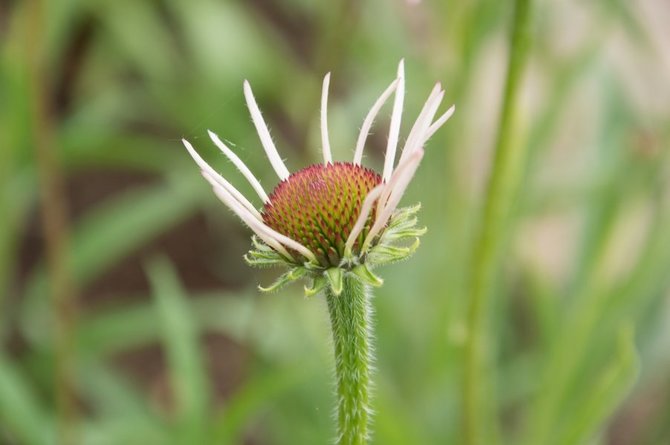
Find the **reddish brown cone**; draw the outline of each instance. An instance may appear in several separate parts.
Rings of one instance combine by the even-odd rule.
[[[343,256],[345,244],[359,215],[363,201],[369,192],[382,181],[381,176],[371,170],[355,164],[346,162],[337,162],[333,164],[316,164],[296,172],[277,185],[263,209],[262,216],[265,224],[282,234],[301,243],[315,254],[323,267],[337,266]],[[370,216],[353,249],[355,254],[366,235],[375,217],[374,205]]]

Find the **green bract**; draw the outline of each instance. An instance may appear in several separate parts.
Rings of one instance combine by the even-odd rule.
[[[305,288],[305,296],[312,296],[323,290],[328,284],[337,295],[341,292],[344,273],[355,277],[364,283],[374,286],[380,286],[384,281],[372,272],[378,266],[403,260],[411,256],[419,245],[419,237],[426,232],[426,227],[417,227],[417,213],[420,208],[419,204],[412,207],[397,209],[391,217],[387,226],[365,251],[342,257],[337,265],[327,265],[315,264],[311,262],[297,263],[286,258],[261,241],[256,236],[252,237],[253,247],[245,256],[246,262],[250,265],[259,267],[284,266],[290,269],[268,287],[259,287],[260,290],[267,292],[275,291],[287,284],[302,278],[307,278],[312,280],[311,286]]]

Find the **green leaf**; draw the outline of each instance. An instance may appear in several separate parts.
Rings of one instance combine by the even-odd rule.
[[[87,396],[87,403],[91,405],[96,413],[95,420],[85,426],[81,439],[83,444],[113,445],[124,443],[168,444],[173,432],[167,422],[158,415],[147,399],[128,382],[115,372],[97,361],[89,361],[82,367],[78,383]]]
[[[36,445],[55,444],[55,433],[53,421],[39,404],[37,396],[32,391],[22,372],[7,361],[5,357],[0,354],[0,423],[8,432],[22,443],[28,445]]]
[[[84,287],[108,268],[138,247],[155,237],[189,215],[197,207],[199,195],[203,192],[202,182],[195,176],[176,177],[174,182],[164,183],[126,193],[102,204],[88,213],[74,228],[70,257],[73,265],[71,268],[80,287]],[[45,343],[50,343],[49,310],[43,297],[47,293],[48,278],[44,267],[41,263],[27,282],[26,300],[22,308],[22,328],[30,340]]]
[[[100,359],[119,352],[160,340],[161,322],[153,304],[146,304],[144,295],[131,297],[143,302],[117,307],[113,310],[103,310],[89,313],[86,318],[81,319],[78,328],[78,350],[80,355],[88,359]],[[191,307],[201,328],[220,331],[239,341],[247,341],[249,320],[253,312],[254,302],[249,294],[237,295],[223,293],[219,291],[214,294],[202,294],[192,299]],[[128,295],[122,298],[129,299]]]
[[[262,413],[263,408],[268,408],[271,403],[284,393],[305,381],[307,377],[316,371],[310,367],[301,366],[296,368],[263,371],[249,377],[244,386],[235,393],[216,417],[220,419],[214,433],[212,443],[224,445],[242,443],[244,429],[254,417]]]
[[[605,420],[613,413],[618,405],[631,388],[639,372],[640,364],[634,347],[634,332],[631,324],[626,324],[620,329],[618,341],[618,353],[614,360],[602,374],[590,393],[584,394],[584,399],[577,411],[570,414],[568,424],[564,430],[565,432],[556,443],[560,445],[574,445],[587,443],[603,425]]]
[[[205,443],[205,429],[210,390],[200,348],[199,331],[191,310],[172,265],[163,257],[151,259],[147,266],[147,270],[155,298],[156,308],[160,318],[163,343],[166,350],[171,377],[171,385],[177,401],[178,421],[181,427],[180,443],[186,444]]]

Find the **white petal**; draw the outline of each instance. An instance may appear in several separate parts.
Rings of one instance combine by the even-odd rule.
[[[362,156],[365,143],[372,124],[376,116],[384,104],[395,90],[399,83],[399,79],[396,79],[390,84],[373,105],[364,120],[357,140],[353,162],[354,164],[359,165],[361,164]]]
[[[224,188],[254,216],[260,220],[261,216],[257,209],[233,186],[219,174],[207,163],[203,160],[188,141],[182,138],[182,142],[190,154],[202,171],[207,173],[214,181]]]
[[[385,185],[381,184],[371,190],[366,197],[363,202],[359,216],[345,244],[345,256],[351,253],[351,250],[356,240],[363,229],[370,213],[374,202],[382,193],[384,186]]]
[[[253,95],[249,82],[245,80],[244,83],[244,94],[251,116],[260,138],[261,142],[272,165],[281,180],[285,180],[289,177],[290,173],[281,159],[271,137],[268,129]]]
[[[362,247],[362,252],[366,251],[370,243],[379,232],[383,229],[391,215],[396,208],[415,173],[422,158],[424,153],[423,149],[419,148],[406,160],[399,164],[392,176],[390,181],[386,185],[378,202],[382,203],[386,195],[388,198],[381,210],[378,209],[375,221],[368,234]]]
[[[215,194],[239,216],[261,239],[281,253],[290,256],[282,246],[294,249],[313,262],[318,262],[312,252],[300,243],[288,237],[277,232],[268,226],[261,220],[255,218],[247,212],[245,208],[239,204],[227,190],[222,187],[204,171],[203,176],[208,180],[213,187]],[[275,247],[277,243],[281,243],[279,248]]]
[[[423,143],[423,137],[428,129],[439,106],[444,95],[445,94],[438,82],[433,89],[412,128],[405,144],[400,158],[399,163],[405,160],[415,150],[422,147]]]
[[[248,213],[244,207],[239,204],[224,188],[219,186],[209,174],[203,171],[203,176],[212,186],[214,192],[221,201],[226,205],[249,227],[268,245],[289,259],[293,258],[288,252],[274,237],[270,236],[258,226],[263,223]]]
[[[229,159],[240,171],[245,177],[263,201],[264,202],[268,202],[268,197],[258,180],[239,157],[223,143],[219,137],[215,133],[208,129],[208,133],[211,139],[214,143]]]
[[[327,119],[327,107],[328,95],[330,80],[330,73],[327,73],[323,81],[321,104],[321,124],[322,146],[324,161],[325,164],[332,164],[332,157],[329,139]]]
[[[398,86],[396,90],[391,120],[388,140],[382,177],[384,182],[387,182],[390,178],[395,160],[396,153],[400,129],[402,112],[404,100],[405,86],[404,61],[401,60],[398,67]]]
[[[455,105],[453,105],[429,127],[425,134],[424,143],[447,121],[455,112]]]

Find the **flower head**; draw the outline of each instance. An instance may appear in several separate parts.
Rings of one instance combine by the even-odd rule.
[[[244,95],[263,147],[280,181],[269,196],[254,175],[235,153],[209,130],[211,140],[233,163],[245,177],[264,203],[261,211],[202,159],[188,141],[182,140],[185,146],[220,199],[254,231],[253,248],[245,258],[250,264],[260,266],[283,264],[290,268],[277,282],[265,290],[273,290],[293,280],[307,276],[314,280],[312,287],[306,289],[307,294],[314,294],[328,284],[337,294],[344,273],[353,273],[366,283],[379,285],[382,281],[370,271],[378,265],[404,259],[418,247],[418,238],[426,229],[416,227],[418,206],[402,209],[397,207],[423,156],[425,142],[454,114],[454,105],[435,120],[436,112],[445,94],[439,83],[435,85],[410,131],[396,165],[396,158],[405,88],[404,66],[401,60],[396,78],[375,102],[364,120],[355,148],[353,162],[333,162],[329,141],[327,121],[327,104],[330,74],[324,77],[321,106],[321,126],[323,163],[312,165],[290,175],[277,151],[248,82],[244,81]],[[394,102],[383,170],[381,175],[361,165],[364,146],[372,124],[382,106],[395,93]],[[408,246],[402,246],[406,239],[415,240]]]

